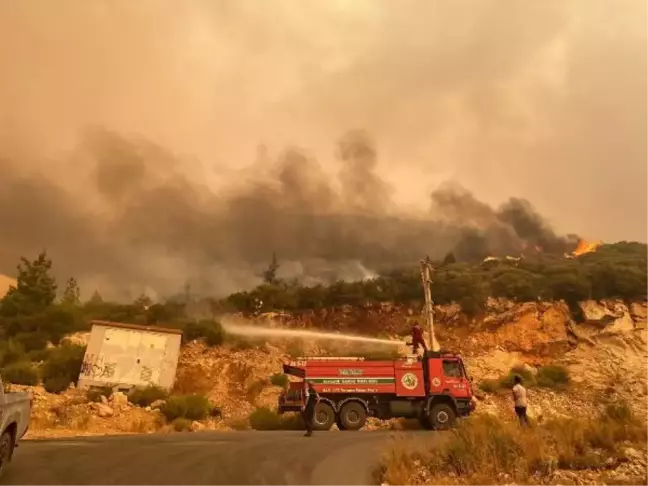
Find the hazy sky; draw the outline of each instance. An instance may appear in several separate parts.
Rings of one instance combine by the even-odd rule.
[[[430,193],[444,181],[456,181],[483,202],[494,207],[510,197],[527,198],[559,234],[577,233],[589,239],[646,241],[646,191],[646,2],[619,0],[528,2],[511,1],[349,0],[191,0],[182,2],[161,0],[0,0],[0,168],[6,176],[0,221],[8,233],[0,237],[0,267],[25,248],[60,248],[66,244],[63,227],[37,217],[45,211],[32,207],[28,222],[8,212],[28,190],[14,190],[18,181],[39,190],[44,207],[60,204],[70,228],[89,228],[88,217],[101,225],[113,202],[96,198],[97,186],[87,182],[94,177],[103,146],[88,134],[101,128],[126,139],[154,143],[164,154],[145,155],[148,172],[175,173],[203,199],[218,195],[258,173],[240,170],[278,157],[287,146],[297,145],[320,165],[322,173],[336,179],[340,164],[336,148],[340,136],[352,129],[364,129],[377,145],[377,156],[368,170],[381,182],[370,190],[388,191],[397,213],[430,212]],[[98,257],[98,246],[79,251]],[[115,184],[136,176],[127,171]],[[113,151],[106,164],[118,164]],[[161,158],[175,161],[166,167]]]

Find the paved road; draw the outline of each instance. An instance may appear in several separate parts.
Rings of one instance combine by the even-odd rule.
[[[0,484],[372,484],[371,472],[393,433],[382,431],[360,432],[321,432],[310,438],[303,437],[301,432],[284,431],[268,432],[243,432],[221,433],[214,432],[78,438],[68,439],[23,441],[18,449],[10,466]],[[408,432],[408,437],[418,441],[431,432]]]

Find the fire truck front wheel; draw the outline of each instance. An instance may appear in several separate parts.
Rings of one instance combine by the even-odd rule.
[[[319,402],[316,406],[314,414],[314,429],[322,431],[330,430],[335,421],[335,414],[334,410],[332,406],[323,402]]]
[[[365,425],[367,417],[366,411],[363,405],[355,401],[351,401],[343,405],[339,413],[338,421],[341,426],[340,430],[359,430]]]
[[[435,430],[447,430],[453,426],[456,418],[456,414],[453,408],[449,404],[441,403],[433,406],[430,412],[429,418]]]

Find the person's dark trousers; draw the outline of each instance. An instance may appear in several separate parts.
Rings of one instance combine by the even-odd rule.
[[[521,425],[526,426],[530,425],[529,424],[527,416],[527,407],[520,407],[516,406],[515,408],[515,412]]]
[[[306,436],[311,436],[313,432],[314,411],[314,407],[306,407],[302,413],[302,417],[306,428]]]

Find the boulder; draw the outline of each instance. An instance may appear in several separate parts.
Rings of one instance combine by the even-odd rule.
[[[104,418],[112,417],[114,415],[114,411],[110,406],[103,404],[99,403],[95,403],[94,409],[99,417]]]
[[[634,322],[636,328],[641,329],[646,329],[647,325],[648,310],[645,302],[640,303],[636,302],[632,302],[629,307],[630,313]]]
[[[622,334],[630,332],[635,329],[635,322],[632,317],[630,311],[623,301],[613,300],[599,301],[590,300],[584,301],[579,304],[583,313],[583,315],[587,323],[596,325],[603,334]],[[636,312],[641,312],[638,308]]]
[[[117,391],[111,395],[110,400],[113,408],[117,410],[123,410],[128,408],[128,398],[123,392]]]
[[[159,399],[154,401],[150,404],[150,408],[153,409],[158,409],[162,407],[166,402],[166,401],[162,399]]]

